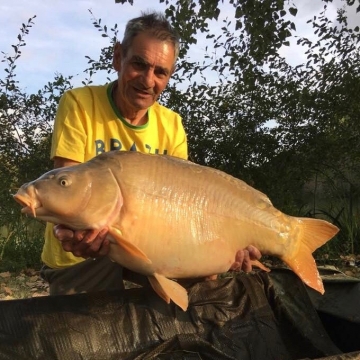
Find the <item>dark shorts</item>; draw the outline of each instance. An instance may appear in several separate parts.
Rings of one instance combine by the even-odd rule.
[[[42,278],[49,283],[50,295],[57,295],[81,293],[92,292],[106,290],[120,290],[124,289],[123,276],[123,268],[118,264],[110,260],[106,255],[105,257],[94,259],[87,259],[80,263],[64,269],[53,269],[45,265],[42,268],[40,273]]]

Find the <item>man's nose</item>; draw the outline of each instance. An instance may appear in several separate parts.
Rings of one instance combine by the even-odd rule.
[[[155,78],[154,69],[153,69],[150,67],[148,67],[143,73],[143,83],[147,88],[151,88],[154,87],[155,83]]]

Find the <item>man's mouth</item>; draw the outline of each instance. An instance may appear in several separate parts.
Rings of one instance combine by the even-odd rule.
[[[146,96],[154,96],[154,92],[151,90],[140,89],[135,87],[134,88],[135,90],[138,94]]]

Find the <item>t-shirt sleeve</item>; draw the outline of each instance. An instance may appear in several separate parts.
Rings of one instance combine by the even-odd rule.
[[[71,91],[67,91],[61,98],[58,107],[54,125],[54,129],[52,137],[51,156],[51,160],[55,157],[61,157],[79,162],[84,162],[86,141],[87,136],[84,127],[83,117],[84,110]]]
[[[188,160],[188,150],[187,137],[181,121],[181,118],[180,120],[180,124],[179,124],[173,151],[170,155],[184,159]]]

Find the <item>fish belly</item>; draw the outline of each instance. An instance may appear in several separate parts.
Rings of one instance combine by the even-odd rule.
[[[126,255],[122,255],[122,261],[134,270],[141,272],[160,272],[165,276],[175,277],[204,276],[227,271],[235,260],[236,252],[245,248],[250,244],[259,248],[264,254],[273,253],[279,256],[286,251],[287,236],[291,230],[292,222],[289,217],[274,208],[269,200],[265,195],[241,181],[216,170],[198,166],[188,162],[168,157],[148,157],[135,155],[123,158],[131,158],[131,162],[121,161],[121,171],[113,169],[114,173],[119,179],[124,205],[116,225],[120,230],[126,240],[140,249],[151,261],[153,265],[136,263],[136,259],[125,259]]]
[[[135,217],[130,218],[124,215],[120,227],[124,238],[136,246],[151,260],[151,264],[145,263],[140,259],[132,257],[118,249],[116,260],[131,270],[147,275],[158,273],[171,278],[180,278],[199,277],[222,273],[228,271],[235,260],[236,251],[246,248],[250,244],[259,246],[260,251],[264,250],[264,246],[254,239],[259,238],[255,225],[251,226],[245,225],[238,221],[228,217],[210,216],[203,213],[195,218],[194,214],[196,211],[190,212],[192,216],[184,218],[175,211],[172,213],[168,211],[154,217],[154,210],[147,212],[143,210]]]

